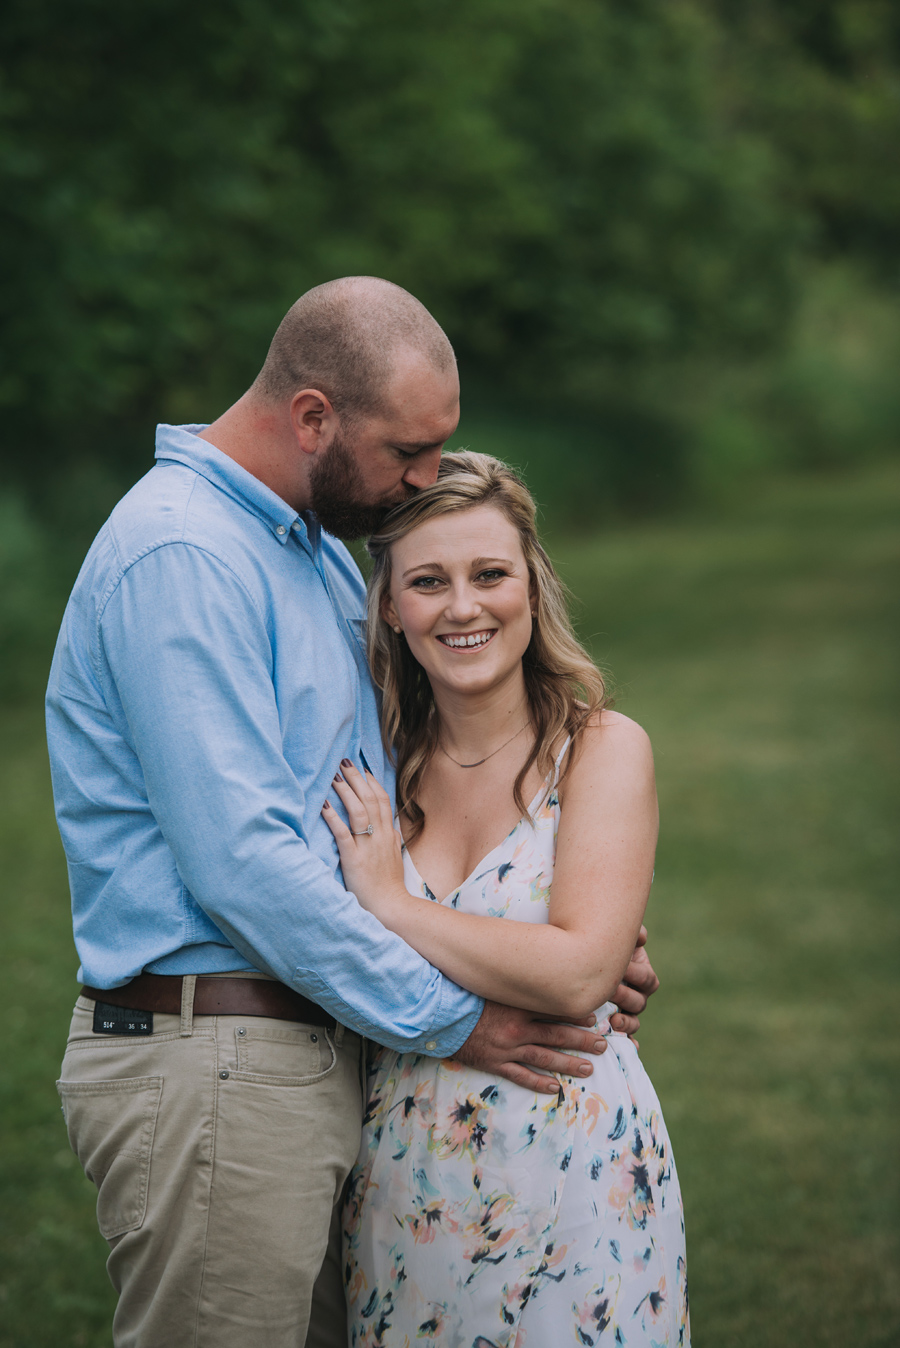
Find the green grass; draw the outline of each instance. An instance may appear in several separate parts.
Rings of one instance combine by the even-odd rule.
[[[663,829],[648,920],[662,990],[646,1018],[641,1048],[669,1122],[685,1195],[695,1336],[698,1346],[888,1345],[900,1341],[897,1185],[897,991],[898,923],[895,814],[898,780],[896,700],[900,473],[884,471],[854,480],[805,481],[780,487],[727,520],[636,530],[559,551],[566,579],[583,601],[582,629],[620,685],[619,707],[645,724],[655,744]]]
[[[9,1348],[108,1348],[115,1299],[103,1268],[107,1249],[95,1226],[94,1193],[69,1148],[55,1087],[74,997],[77,965],[71,935],[66,871],[54,822],[40,706],[8,707],[0,718],[0,773],[3,807],[0,817],[0,883],[3,895],[0,939],[5,955],[6,991],[3,1010],[7,1033],[6,1068],[0,1079],[0,1347]]]
[[[663,825],[649,921],[653,959],[664,985],[645,1019],[640,1043],[673,1137],[685,1197],[696,1348],[879,1348],[900,1342],[897,1133],[898,922],[895,813],[898,790],[896,694],[900,471],[880,468],[855,477],[781,482],[720,520],[697,519],[608,531],[590,542],[557,541],[553,552],[581,604],[580,625],[602,663],[615,672],[619,707],[647,726],[656,747]],[[54,1088],[75,983],[65,878],[52,818],[38,709],[25,704],[0,716],[4,808],[0,822],[7,1041],[0,1162],[0,1348],[106,1348],[112,1307],[90,1190],[68,1150]]]

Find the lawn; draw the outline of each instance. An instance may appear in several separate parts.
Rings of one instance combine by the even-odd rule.
[[[663,825],[649,918],[652,957],[664,983],[641,1030],[642,1054],[658,1089],[674,1142],[685,1199],[696,1348],[875,1348],[900,1342],[897,1133],[898,913],[896,882],[898,771],[896,704],[900,471],[884,467],[854,476],[776,482],[721,515],[605,530],[593,540],[558,539],[551,548],[579,602],[579,624],[602,664],[614,672],[619,708],[644,723],[655,743]],[[38,706],[24,703],[0,713],[2,937],[7,954],[7,1053],[0,1144],[0,1348],[108,1348],[111,1305],[89,1187],[68,1150],[54,1086],[75,984],[64,869],[53,823]]]

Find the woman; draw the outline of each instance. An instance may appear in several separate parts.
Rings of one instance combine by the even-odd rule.
[[[657,1099],[628,1037],[610,1032],[611,997],[635,945],[652,877],[657,821],[651,752],[642,729],[605,707],[603,680],[571,632],[560,584],[535,534],[535,504],[512,470],[486,455],[446,454],[436,483],[395,510],[368,546],[376,564],[370,587],[369,657],[384,698],[384,732],[397,754],[399,837],[386,792],[347,764],[334,783],[350,825],[328,804],[323,812],[337,840],[346,884],[366,907],[452,978],[490,999],[576,1020],[594,1010],[611,1043],[588,1079],[562,1078],[557,1095],[541,1095],[455,1063],[377,1049],[370,1065],[367,1114],[359,1163],[352,1177],[345,1220],[351,1344],[375,1348],[419,1343],[464,1348],[559,1348],[566,1344],[683,1345],[689,1343],[683,1223],[677,1177]]]

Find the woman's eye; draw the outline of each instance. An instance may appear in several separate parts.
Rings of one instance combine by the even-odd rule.
[[[506,573],[501,570],[492,568],[479,573],[478,579],[482,581],[493,582],[504,578]]]
[[[434,589],[441,583],[439,578],[435,577],[423,576],[415,579],[412,583],[413,588],[426,589]]]

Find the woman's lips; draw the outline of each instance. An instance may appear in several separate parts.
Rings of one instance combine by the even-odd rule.
[[[490,629],[477,632],[467,633],[451,633],[439,634],[436,639],[448,649],[463,651],[473,651],[483,649],[491,640],[495,634],[497,629]]]

